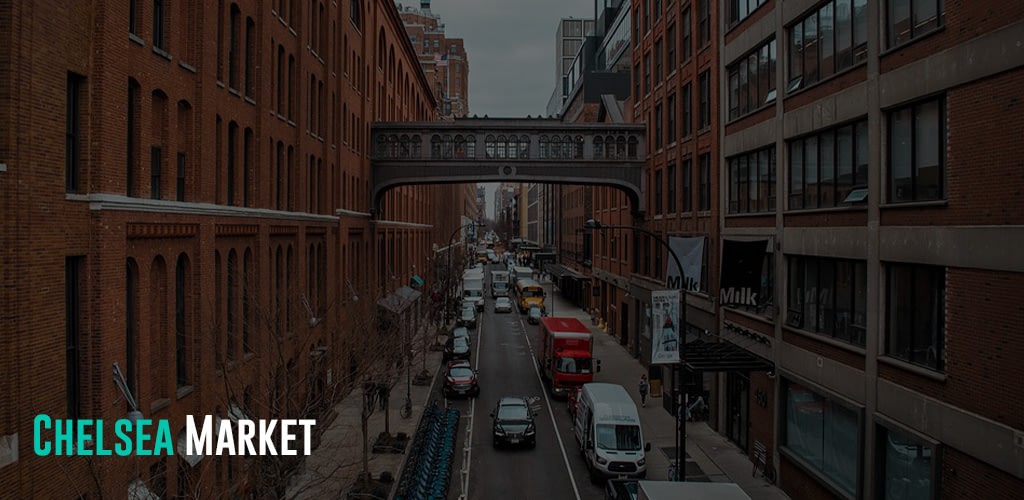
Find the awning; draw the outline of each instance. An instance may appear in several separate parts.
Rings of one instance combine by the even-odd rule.
[[[400,315],[414,303],[421,295],[421,293],[408,286],[403,286],[378,301],[377,305],[394,314]]]
[[[567,266],[559,264],[545,264],[545,271],[550,274],[559,279],[563,278],[574,279],[584,279],[589,280],[589,277],[586,276]]]
[[[425,285],[425,281],[418,275],[413,275],[410,281],[410,286],[414,288],[420,288],[424,286]]]
[[[700,371],[763,371],[767,372],[774,371],[774,364],[728,341],[714,342],[708,342],[701,340],[691,340],[684,345],[683,362],[689,370]]]

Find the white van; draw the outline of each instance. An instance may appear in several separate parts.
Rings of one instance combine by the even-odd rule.
[[[644,443],[640,420],[635,404],[624,387],[618,384],[600,383],[586,383],[578,397],[578,406],[573,425],[576,438],[584,456],[592,483],[608,477],[646,477],[646,452],[650,450],[650,443]]]

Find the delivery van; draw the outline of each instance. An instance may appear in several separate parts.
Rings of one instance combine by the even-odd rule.
[[[636,405],[624,387],[618,384],[602,383],[586,383],[578,397],[578,404],[573,426],[575,436],[583,454],[592,482],[596,483],[610,477],[626,477],[645,478],[647,473],[645,452],[650,451],[650,443],[644,443],[641,425]]]

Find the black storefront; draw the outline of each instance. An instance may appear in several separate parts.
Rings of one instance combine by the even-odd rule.
[[[560,264],[548,263],[542,269],[549,274],[552,280],[559,289],[563,298],[580,308],[587,309],[587,295],[590,291],[590,278],[569,267]]]

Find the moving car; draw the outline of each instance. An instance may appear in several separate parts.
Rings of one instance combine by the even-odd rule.
[[[503,397],[499,401],[495,409],[491,414],[493,421],[492,434],[494,447],[504,444],[511,445],[523,444],[533,449],[536,444],[536,427],[534,419],[536,415],[530,408],[526,400],[520,397]]]
[[[530,324],[539,324],[541,318],[543,314],[541,307],[535,305],[530,307],[527,316],[527,322]]]
[[[644,443],[642,430],[636,406],[631,396],[621,385],[605,383],[586,383],[579,396],[573,427],[576,439],[584,455],[591,481],[596,484],[601,480],[613,477],[645,478],[647,473],[645,453],[651,450],[650,443]]]
[[[477,312],[475,306],[470,305],[467,307],[463,307],[461,310],[457,320],[457,325],[466,327],[467,328],[476,328],[477,324]]]
[[[511,313],[513,309],[513,304],[510,298],[502,296],[496,298],[494,308],[494,312],[497,313],[503,312],[506,313]]]
[[[445,375],[444,392],[445,397],[450,398],[456,396],[478,397],[480,391],[477,372],[473,370],[468,360],[459,360],[448,363]]]
[[[448,361],[460,359],[465,360],[469,360],[471,352],[468,338],[460,337],[453,337],[446,342],[443,354],[444,361]]]

